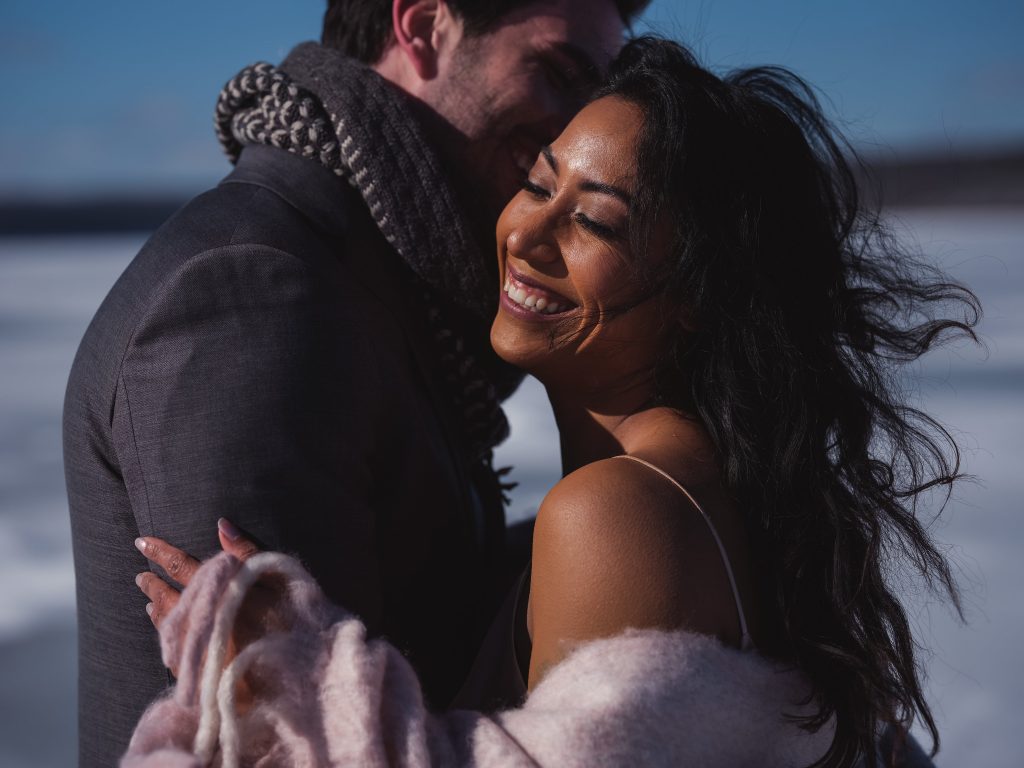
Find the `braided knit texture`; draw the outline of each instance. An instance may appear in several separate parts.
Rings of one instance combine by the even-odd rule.
[[[481,249],[473,237],[436,153],[398,90],[366,66],[313,42],[297,46],[278,69],[264,62],[245,68],[224,87],[216,108],[216,131],[229,157],[236,160],[244,144],[268,144],[317,161],[336,174],[344,177],[359,191],[380,231],[414,272],[445,297],[489,323],[493,317],[496,281],[485,268]]]
[[[315,96],[291,82],[290,78],[267,62],[259,62],[245,68],[225,85],[218,99],[215,115],[215,127],[218,139],[233,163],[237,161],[244,144],[265,144],[297,153],[306,158],[315,158],[324,166],[338,175],[344,175],[346,171],[340,160],[340,145],[328,115]]]
[[[491,449],[508,436],[508,423],[500,407],[498,390],[510,391],[509,381],[492,381],[470,350],[446,307],[451,304],[488,326],[496,311],[496,280],[485,267],[483,252],[473,237],[439,159],[410,109],[405,95],[366,66],[313,42],[297,46],[279,68],[263,61],[246,67],[226,84],[216,104],[215,127],[219,141],[234,163],[246,144],[270,145],[316,162],[347,181],[360,193],[379,231],[425,286],[422,294],[438,360],[473,460],[489,461]],[[517,383],[521,375],[506,370],[504,377]]]

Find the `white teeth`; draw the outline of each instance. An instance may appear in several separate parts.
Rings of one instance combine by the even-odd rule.
[[[544,297],[529,293],[523,288],[512,284],[511,278],[506,277],[504,288],[504,292],[514,301],[518,304],[541,314],[553,314],[558,312],[562,309],[562,305],[557,302],[551,301]]]

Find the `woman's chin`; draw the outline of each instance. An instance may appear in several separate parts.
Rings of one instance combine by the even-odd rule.
[[[491,345],[497,355],[505,362],[522,370],[541,380],[546,363],[550,364],[551,352],[548,341],[529,337],[517,329],[508,327],[499,316],[493,323],[490,335]]]

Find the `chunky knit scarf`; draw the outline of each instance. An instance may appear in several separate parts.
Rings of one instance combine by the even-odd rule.
[[[499,395],[508,396],[521,376],[510,371],[486,371],[476,357],[490,350],[469,350],[464,329],[444,307],[452,303],[479,327],[494,315],[495,283],[483,264],[483,252],[472,235],[438,159],[401,92],[363,64],[312,42],[296,47],[279,68],[263,62],[248,66],[226,84],[217,102],[215,120],[217,136],[233,163],[247,144],[267,144],[315,161],[345,179],[360,193],[381,233],[420,281],[436,352],[473,458],[489,460],[490,450],[507,436],[508,425],[499,403]]]

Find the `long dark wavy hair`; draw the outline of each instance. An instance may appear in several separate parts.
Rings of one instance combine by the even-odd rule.
[[[797,664],[811,680],[817,715],[801,720],[812,731],[834,720],[836,738],[817,766],[844,766],[863,754],[873,766],[878,728],[887,722],[907,727],[916,716],[929,729],[937,751],[939,737],[924,694],[911,629],[895,589],[908,568],[961,607],[951,568],[917,515],[916,500],[927,489],[951,484],[960,476],[958,447],[941,424],[902,401],[899,365],[914,360],[940,341],[959,335],[971,336],[981,313],[976,297],[900,245],[859,201],[852,149],[827,121],[812,89],[794,74],[775,66],[744,69],[720,78],[700,66],[686,49],[670,41],[642,37],[629,43],[615,62],[608,84],[594,97],[615,96],[640,106],[645,118],[638,146],[636,195],[631,210],[633,248],[642,254],[658,223],[672,227],[669,264],[650,279],[682,313],[665,321],[678,324],[673,350],[658,373],[662,398],[701,419],[717,447],[726,482],[747,517],[767,601],[776,613],[782,644],[771,651]]]

